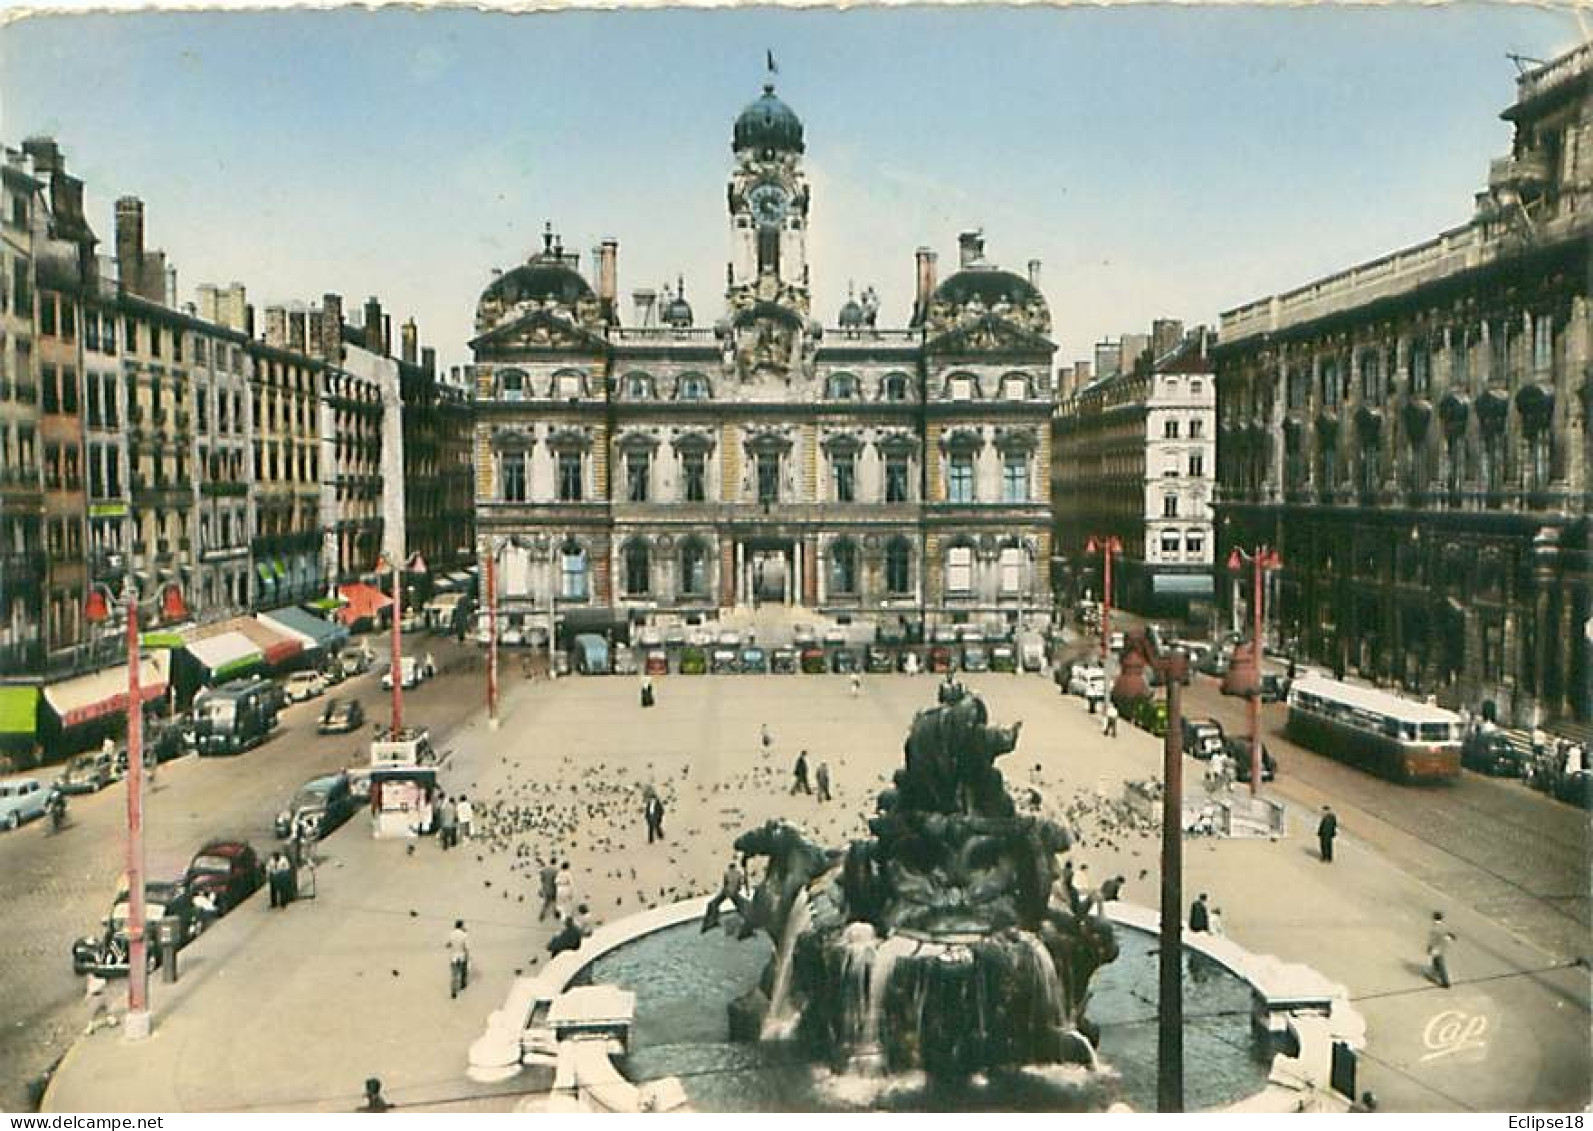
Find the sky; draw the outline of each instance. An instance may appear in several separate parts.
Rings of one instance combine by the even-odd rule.
[[[1498,116],[1515,95],[1513,53],[1545,60],[1577,44],[1582,33],[1569,7],[1449,4],[1423,7],[1033,7],[681,10],[513,14],[472,11],[356,10],[36,16],[0,27],[0,141],[52,134],[86,187],[90,219],[109,253],[114,199],[130,193],[145,199],[148,245],[165,249],[178,269],[181,301],[203,282],[243,281],[256,308],[339,292],[350,311],[375,294],[398,321],[412,315],[444,364],[468,363],[474,305],[492,270],[524,261],[550,219],[568,249],[587,251],[608,235],[619,239],[620,294],[682,276],[700,326],[721,314],[729,235],[725,198],[734,117],[761,92],[767,51],[776,56],[778,92],[806,123],[814,312],[831,325],[851,283],[879,290],[882,326],[904,324],[912,298],[915,248],[937,249],[943,278],[955,263],[958,231],[983,227],[989,259],[1017,272],[1039,257],[1061,362],[1088,357],[1097,338],[1146,330],[1155,316],[1215,324],[1221,311],[1430,237],[1466,221],[1491,159],[1509,151],[1510,129]]]

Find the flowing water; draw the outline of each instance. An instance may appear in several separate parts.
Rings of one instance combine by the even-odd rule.
[[[757,983],[772,951],[764,937],[738,942],[719,931],[700,936],[696,922],[641,938],[597,960],[587,972],[591,982],[618,984],[637,993],[637,1013],[631,1053],[620,1066],[632,1080],[643,1081],[678,1075],[694,1108],[707,1111],[808,1111],[893,1110],[1066,1111],[1101,1107],[1116,1096],[1141,1111],[1155,1110],[1157,939],[1140,931],[1119,927],[1120,958],[1102,968],[1093,979],[1089,1015],[1103,1031],[1098,1055],[1104,1071],[1093,1075],[1072,1067],[1048,1067],[973,1079],[949,1089],[919,1074],[883,1077],[855,1073],[839,1076],[807,1060],[798,1042],[735,1043],[728,1039],[727,1006]],[[1194,959],[1185,980],[1185,1076],[1187,1110],[1219,1107],[1262,1089],[1270,1061],[1256,1052],[1250,1029],[1251,993],[1246,983],[1208,961]],[[859,1035],[868,1032],[872,1012],[877,1032],[890,965],[901,956],[880,953],[903,944],[857,939],[852,977],[861,979]]]

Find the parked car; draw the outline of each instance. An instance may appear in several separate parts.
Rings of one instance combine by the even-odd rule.
[[[952,650],[950,646],[943,644],[936,644],[929,650],[929,670],[933,673],[945,673],[952,671]]]
[[[844,648],[849,644],[848,634],[840,627],[832,627],[826,629],[823,635],[823,646],[829,650]]]
[[[65,794],[95,793],[118,779],[115,756],[102,750],[95,750],[74,755],[67,763],[56,784]]]
[[[102,976],[121,976],[127,974],[129,953],[128,929],[130,894],[125,888],[117,895],[99,933],[82,937],[72,943],[73,972],[80,975],[91,971]],[[145,884],[145,938],[149,941],[147,965],[152,970],[158,967],[160,950],[157,942],[160,922],[169,917],[178,920],[177,937],[179,947],[186,944],[194,935],[195,919],[190,894],[182,878],[165,881],[152,881]]]
[[[1104,670],[1096,664],[1075,665],[1070,674],[1067,687],[1068,693],[1088,698],[1093,696],[1104,697],[1106,693],[1106,679]]]
[[[1204,760],[1223,750],[1225,736],[1221,725],[1214,719],[1193,719],[1185,717],[1183,721],[1182,751],[1187,755]]]
[[[1235,776],[1237,780],[1248,781],[1250,777],[1251,759],[1251,741],[1248,735],[1229,736],[1224,739],[1224,751],[1235,761]],[[1278,765],[1277,761],[1263,741],[1262,748],[1262,781],[1266,782],[1274,780]]]
[[[1260,700],[1265,703],[1286,701],[1292,681],[1285,675],[1277,673],[1263,673],[1260,680]]]
[[[205,891],[214,899],[218,915],[225,915],[260,887],[264,878],[264,867],[254,848],[247,841],[222,839],[208,842],[194,854],[183,880],[192,896]]]
[[[1231,665],[1232,655],[1231,650],[1227,647],[1218,648],[1214,647],[1204,655],[1196,666],[1196,670],[1204,674],[1218,677],[1226,675]]]
[[[291,835],[295,825],[300,819],[307,818],[311,821],[317,841],[327,836],[352,814],[356,807],[348,774],[340,772],[311,779],[303,784],[287,807],[278,814],[275,823],[276,836],[285,839]]]
[[[717,647],[712,650],[709,659],[709,670],[714,674],[729,674],[738,671],[738,653],[734,648],[724,647]]]
[[[1496,730],[1477,730],[1468,735],[1462,744],[1461,757],[1463,766],[1489,775],[1519,777],[1525,776],[1531,755],[1520,750],[1510,742],[1506,735]]]
[[[860,671],[862,666],[858,652],[849,648],[842,648],[831,651],[831,668],[832,672],[848,674]]]
[[[625,675],[633,675],[638,673],[638,660],[635,651],[629,646],[625,644],[615,644],[612,650],[612,670],[614,674]]]
[[[673,649],[683,648],[687,642],[687,635],[683,626],[677,625],[669,625],[664,632],[664,644],[666,648]]]
[[[374,654],[367,649],[362,647],[353,649],[346,649],[338,654],[337,660],[346,677],[357,676],[369,670],[374,661]]]
[[[983,646],[969,646],[964,648],[962,654],[962,670],[968,672],[984,672],[990,669],[989,655]]]
[[[754,646],[750,646],[742,649],[740,656],[740,670],[744,673],[766,673],[769,669],[769,661],[768,656],[764,649]]]
[[[1015,673],[1018,669],[1018,662],[1016,653],[1012,646],[1007,644],[996,644],[990,650],[990,670],[996,672]]]
[[[719,632],[714,640],[717,647],[735,650],[742,646],[743,640],[741,633],[737,631],[727,629]]]
[[[27,821],[43,816],[46,811],[46,801],[49,793],[35,777],[11,778],[0,783],[0,826],[12,831]]]
[[[303,702],[323,694],[326,688],[326,682],[318,671],[298,671],[289,675],[284,682],[284,692],[289,703]]]
[[[664,647],[664,638],[658,629],[651,627],[641,628],[637,636],[637,646],[643,650],[657,649]]]
[[[802,673],[816,674],[826,671],[825,655],[822,649],[815,646],[810,646],[800,651],[800,665]]]
[[[818,636],[811,625],[804,623],[798,623],[793,626],[793,645],[798,651],[815,646],[819,643]]]
[[[797,672],[799,668],[799,652],[793,648],[778,648],[773,651],[771,661],[771,668],[775,673],[788,674]]]
[[[662,648],[653,648],[646,653],[644,669],[646,675],[667,675],[669,670],[668,653]]]
[[[1146,696],[1133,702],[1130,722],[1157,737],[1165,737],[1168,727],[1167,706],[1165,702],[1152,696]]]
[[[688,645],[682,652],[679,670],[681,674],[703,674],[707,669],[707,655],[701,647]]]
[[[400,681],[403,688],[408,689],[417,686],[421,679],[421,664],[413,657],[405,656],[400,659]],[[393,686],[393,671],[390,664],[381,681],[381,687],[385,690],[391,690]]]
[[[866,670],[871,674],[887,674],[896,670],[895,662],[890,651],[880,647],[872,647],[867,650],[866,661]]]
[[[364,725],[365,718],[362,704],[358,700],[335,698],[328,701],[321,714],[318,725],[318,731],[322,734],[340,734],[349,733],[359,729]]]
[[[499,634],[498,642],[500,647],[519,647],[525,645],[525,636],[522,628],[515,625],[510,625],[502,628]]]

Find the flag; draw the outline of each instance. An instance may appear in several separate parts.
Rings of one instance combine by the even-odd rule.
[[[767,69],[772,74],[778,74],[778,67],[771,50],[766,50],[767,62]]]

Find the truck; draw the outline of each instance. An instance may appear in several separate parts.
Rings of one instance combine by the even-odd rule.
[[[269,679],[246,678],[229,682],[201,693],[194,703],[194,741],[200,756],[237,754],[266,740],[276,726],[280,699],[278,689]]]

